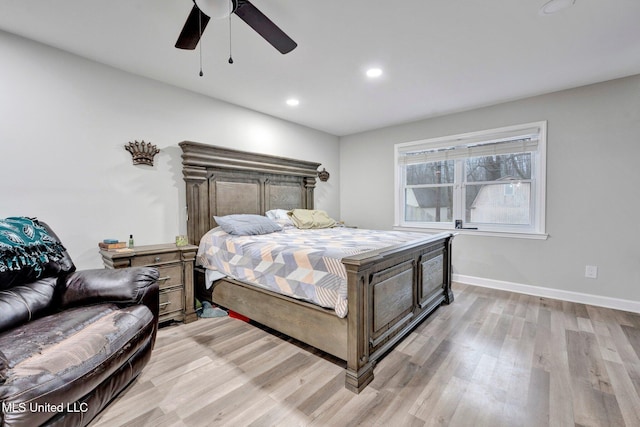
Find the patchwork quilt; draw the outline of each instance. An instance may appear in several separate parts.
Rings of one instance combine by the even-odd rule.
[[[334,309],[337,315],[342,318],[347,315],[347,278],[345,268],[341,261],[342,258],[373,250],[422,239],[426,236],[418,233],[356,229],[343,227],[305,230],[294,228],[286,228],[282,231],[262,235],[240,236],[227,234],[218,226],[205,234],[201,240],[197,257],[198,263],[208,269],[217,271],[235,279],[253,284],[281,294],[314,303],[326,308]]]

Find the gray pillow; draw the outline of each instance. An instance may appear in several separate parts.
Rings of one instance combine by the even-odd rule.
[[[226,232],[233,235],[258,235],[281,231],[282,227],[272,220],[264,216],[248,214],[234,214],[221,217],[214,216],[215,222]]]

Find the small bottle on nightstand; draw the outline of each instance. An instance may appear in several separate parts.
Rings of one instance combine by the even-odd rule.
[[[134,241],[132,233],[129,238],[128,245],[129,248],[133,248],[134,246]]]

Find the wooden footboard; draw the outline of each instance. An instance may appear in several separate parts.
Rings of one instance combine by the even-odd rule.
[[[420,241],[342,259],[348,274],[348,304],[347,361],[346,388],[358,393],[373,379],[373,369],[377,361],[394,345],[406,335],[430,313],[443,303],[450,304],[453,300],[453,294],[451,290],[451,244],[453,235],[449,233],[442,233]]]
[[[343,259],[348,278],[348,314],[346,319],[339,319],[333,310],[326,309],[238,281],[226,278],[215,282],[210,291],[204,291],[204,272],[200,270],[196,274],[197,295],[201,298],[208,299],[219,305],[244,315],[255,321],[333,355],[347,362],[345,387],[358,394],[373,378],[373,370],[376,363],[392,346],[396,344],[427,316],[441,304],[453,302],[451,287],[451,250],[452,234],[442,233],[415,242],[374,251]]]

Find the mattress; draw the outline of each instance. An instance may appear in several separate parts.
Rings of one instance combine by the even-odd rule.
[[[209,231],[202,237],[197,255],[197,263],[207,269],[208,277],[223,275],[285,295],[316,304],[322,307],[333,309],[338,317],[344,318],[348,313],[347,294],[347,279],[345,267],[341,262],[342,258],[374,250],[422,239],[425,234],[394,231],[379,231],[341,227],[322,229],[301,230],[293,227],[269,234],[244,236],[230,235],[218,227]]]

